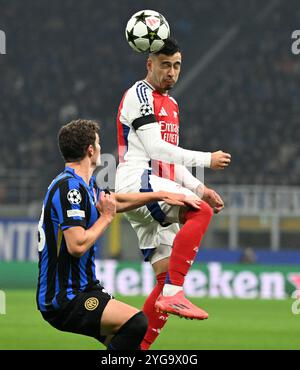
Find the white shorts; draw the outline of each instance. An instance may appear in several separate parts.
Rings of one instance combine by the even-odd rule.
[[[173,241],[177,233],[180,229],[179,218],[179,212],[180,206],[176,206],[170,205],[162,201],[151,203],[132,211],[125,213],[125,216],[135,231],[139,241],[139,246],[144,256],[144,260],[148,261],[152,264],[171,255]],[[173,181],[155,176],[144,172],[143,177],[143,184],[140,182],[136,182],[132,185],[116,190],[122,193],[128,193],[144,191],[159,191],[161,190],[188,195],[195,195],[193,192]],[[145,175],[147,184],[145,186]]]

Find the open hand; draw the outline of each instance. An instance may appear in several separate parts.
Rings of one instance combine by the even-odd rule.
[[[195,195],[187,196],[183,194],[162,191],[162,200],[171,205],[176,205],[185,207],[189,206],[198,209],[200,209],[200,203],[201,201],[199,197]]]

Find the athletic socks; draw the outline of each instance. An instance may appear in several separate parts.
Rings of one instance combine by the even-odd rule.
[[[166,322],[168,318],[168,314],[158,313],[155,308],[154,305],[157,299],[163,288],[166,276],[166,273],[162,273],[157,276],[157,283],[151,293],[148,297],[144,304],[143,311],[148,319],[148,328],[145,336],[141,344],[141,350],[147,350],[155,340],[159,334]]]
[[[143,338],[146,332],[148,323],[147,318],[143,312],[140,311],[134,315],[126,322],[124,324],[113,337],[111,341],[107,347],[108,350],[136,350],[140,349],[140,345]]]
[[[166,296],[172,296],[176,294],[180,291],[184,289],[183,288],[182,286],[173,285],[169,284],[165,284],[163,288],[163,295]]]
[[[166,278],[166,289],[163,290],[163,295],[173,295],[177,293],[176,288],[173,292],[167,284],[174,285],[181,287],[183,286],[185,277],[194,261],[201,241],[211,220],[213,214],[213,210],[206,202],[202,201],[200,210],[189,210],[186,214],[186,220],[180,231],[177,234],[173,243],[173,248],[169,263],[169,269]]]

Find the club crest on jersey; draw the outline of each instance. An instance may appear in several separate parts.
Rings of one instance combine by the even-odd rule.
[[[99,304],[99,300],[95,297],[91,297],[89,298],[85,301],[84,305],[86,309],[86,310],[91,311],[95,310],[98,306]]]
[[[145,116],[153,114],[153,112],[152,107],[148,104],[142,104],[140,108],[140,112],[142,116]]]
[[[67,197],[68,201],[72,204],[80,204],[80,203],[82,199],[80,192],[76,189],[73,189],[68,192]]]

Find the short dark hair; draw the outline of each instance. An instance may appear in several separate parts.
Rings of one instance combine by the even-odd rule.
[[[58,143],[60,151],[66,163],[67,162],[77,162],[83,159],[86,155],[86,151],[89,145],[95,145],[96,135],[97,133],[99,136],[99,124],[96,122],[91,120],[77,119],[79,120],[74,120],[67,124],[61,127],[58,134]]]
[[[169,56],[173,55],[178,52],[182,52],[181,51],[180,47],[176,39],[172,38],[167,38],[169,39],[166,39],[165,43],[162,49],[155,53],[152,54],[156,55],[163,54]]]

